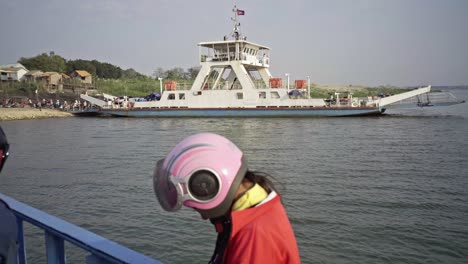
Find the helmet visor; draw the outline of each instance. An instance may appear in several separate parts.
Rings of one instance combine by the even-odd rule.
[[[9,146],[8,144],[4,144],[0,150],[0,173],[9,155],[8,149],[9,151]]]
[[[171,176],[169,172],[163,167],[164,159],[157,162],[153,177],[154,190],[156,194],[158,200],[162,208],[167,211],[176,211],[180,209],[182,205],[182,201],[178,200],[179,196],[178,191],[175,185],[171,180]]]

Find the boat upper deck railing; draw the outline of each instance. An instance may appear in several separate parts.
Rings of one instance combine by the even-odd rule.
[[[5,202],[10,208],[17,218],[18,234],[18,264],[26,264],[26,248],[24,236],[23,222],[27,222],[43,230],[45,235],[45,243],[47,263],[67,263],[64,242],[68,242],[90,253],[81,263],[96,264],[125,263],[159,264],[160,262],[116,243],[89,231],[20,202],[0,193],[0,200]]]
[[[206,81],[203,87],[203,90],[238,90],[243,89],[238,82],[230,82],[222,79],[217,82],[213,81]],[[171,91],[186,91],[190,90],[193,84],[192,82],[182,82],[170,81],[176,84],[172,86],[174,89],[168,89],[168,87],[165,87],[164,91],[170,92]],[[263,80],[257,79],[252,78],[252,84],[255,89],[276,88],[286,88],[288,84],[281,84],[281,86],[271,86],[272,83],[266,84]],[[307,85],[305,80],[297,80],[289,85],[290,90],[303,90],[303,91],[307,90]]]
[[[202,55],[200,59],[200,62],[220,62],[237,61],[241,61],[245,64],[258,66],[269,67],[270,61],[269,57],[265,55],[260,56],[256,56],[244,53],[243,53],[238,57],[237,57],[233,54],[223,53],[219,53],[221,54],[207,55]]]

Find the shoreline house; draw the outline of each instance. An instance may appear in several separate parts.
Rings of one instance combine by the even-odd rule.
[[[33,70],[29,71],[24,75],[23,80],[26,81],[31,82],[35,81],[42,76],[43,72],[40,70]]]
[[[29,71],[23,65],[19,63],[14,63],[16,64],[12,64],[0,65],[0,81],[18,81],[22,80],[23,76]]]
[[[71,78],[74,79],[81,81],[81,83],[90,84],[92,84],[92,75],[88,72],[84,70],[74,70],[70,75]]]
[[[53,93],[59,91],[63,91],[63,84],[62,86],[63,80],[63,76],[61,73],[55,72],[43,72],[41,76],[37,78],[37,80],[42,81],[44,81],[48,92]]]

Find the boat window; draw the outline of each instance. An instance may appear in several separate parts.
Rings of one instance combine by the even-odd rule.
[[[179,100],[185,100],[185,93],[179,93]]]
[[[170,93],[168,96],[168,100],[175,100],[175,94],[174,93]]]
[[[270,92],[271,98],[276,99],[280,98],[279,93],[275,91],[274,92]]]
[[[242,98],[243,100],[243,93],[237,93],[236,96],[237,94],[237,99],[241,100]]]
[[[266,98],[266,92],[259,92],[259,98],[264,99]]]

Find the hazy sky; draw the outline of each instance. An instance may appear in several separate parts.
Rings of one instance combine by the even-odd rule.
[[[401,86],[429,84],[438,85],[468,85],[468,0],[236,0],[73,0],[0,0],[0,23],[2,30],[0,45],[0,64],[14,63],[21,57],[32,57],[44,52],[53,51],[66,59],[93,59],[114,64],[124,69],[131,68],[150,76],[158,66],[167,69],[178,67],[187,68],[198,65],[198,42],[220,40],[232,31],[231,10],[234,4],[245,11],[245,16],[241,16],[242,33],[251,41],[271,48],[271,72],[276,77],[284,77],[284,73],[291,73],[291,80],[311,77],[312,82],[323,84],[397,85]]]

